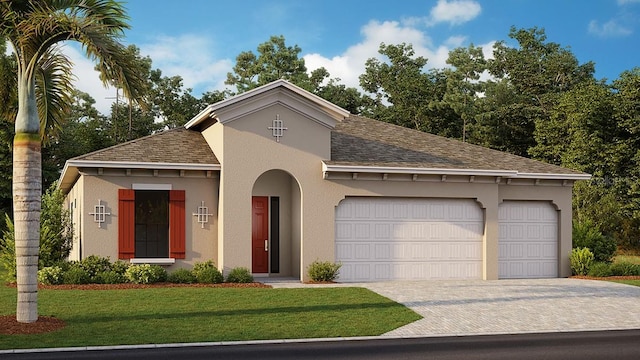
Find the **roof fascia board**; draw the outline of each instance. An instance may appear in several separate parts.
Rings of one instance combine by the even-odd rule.
[[[220,170],[222,165],[216,164],[195,164],[152,162],[136,162],[114,161],[102,161],[80,160],[69,160],[65,166],[65,170],[69,167],[74,167],[78,168],[82,167],[89,168],[120,168],[143,169],[174,170]]]
[[[472,169],[424,168],[398,167],[363,166],[343,165],[328,165],[323,162],[323,172],[339,172],[362,173],[414,174],[423,175],[463,175],[482,176],[497,176],[505,178],[547,179],[554,180],[587,180],[592,177],[588,174],[572,174],[550,173],[520,173],[514,170],[494,170]]]

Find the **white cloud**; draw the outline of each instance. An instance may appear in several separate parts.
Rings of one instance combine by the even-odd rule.
[[[617,0],[618,5],[623,5],[635,3],[640,3],[640,0]]]
[[[632,34],[632,30],[620,24],[615,20],[612,19],[607,22],[603,24],[599,24],[598,21],[594,20],[590,21],[588,29],[589,33],[602,37],[611,37],[626,36]]]
[[[221,90],[225,88],[226,73],[232,70],[233,62],[228,59],[215,59],[212,54],[210,41],[204,37],[191,35],[185,35],[178,37],[158,37],[153,43],[139,44],[141,56],[151,56],[153,69],[161,69],[163,76],[171,76],[180,75],[183,79],[184,88],[192,88],[194,96],[199,97],[204,91]],[[68,44],[63,47],[63,51],[74,63],[73,72],[76,78],[75,85],[79,90],[89,93],[96,101],[96,108],[103,114],[109,114],[111,105],[115,100],[115,88],[105,88],[99,78],[98,72],[94,70],[95,64],[84,56],[77,46]]]
[[[328,58],[316,53],[304,55],[307,68],[311,71],[320,67],[325,67],[329,72],[332,78],[338,77],[345,86],[359,88],[359,75],[365,72],[365,61],[370,58],[383,59],[378,52],[380,43],[391,44],[407,43],[413,46],[416,56],[422,56],[428,59],[427,68],[444,68],[449,66],[446,62],[450,50],[463,45],[467,38],[463,36],[453,36],[447,39],[443,44],[435,45],[430,37],[424,32],[414,27],[408,26],[409,22],[384,21],[386,22],[371,21],[361,28],[363,38],[361,42],[351,46],[338,56]],[[486,52],[490,52],[493,43],[482,45]]]
[[[213,54],[213,45],[208,37],[197,35],[187,34],[177,37],[163,36],[156,38],[153,43],[139,45],[141,55],[148,56],[153,60],[152,67],[161,69],[163,76],[182,76],[185,88],[194,88],[194,95],[199,97],[202,92],[216,89],[223,90],[226,73],[232,71],[233,63],[230,59],[216,59]]]
[[[461,24],[469,21],[477,17],[481,12],[481,8],[480,4],[472,0],[439,0],[436,6],[431,9],[430,16],[430,21],[432,24],[444,22],[447,22],[453,25]]]
[[[116,100],[108,98],[115,98],[115,89],[111,88],[105,88],[102,82],[99,78],[99,73],[94,69],[95,63],[86,57],[82,51],[76,45],[66,44],[61,47],[62,52],[70,58],[74,65],[73,68],[74,81],[76,88],[91,95],[96,101],[95,107],[101,114],[109,114],[111,104]]]

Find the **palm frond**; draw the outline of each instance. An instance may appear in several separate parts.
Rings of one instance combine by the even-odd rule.
[[[36,85],[39,90],[36,94],[40,124],[40,131],[41,139],[46,142],[48,138],[45,134],[54,135],[60,128],[61,124],[69,114],[73,88],[73,77],[71,72],[73,64],[66,56],[62,54],[54,47],[41,59],[36,76]]]

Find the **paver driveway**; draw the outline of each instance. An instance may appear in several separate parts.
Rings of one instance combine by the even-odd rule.
[[[602,281],[571,279],[539,279],[533,280],[459,281],[401,281],[358,284],[411,308],[425,318],[384,334],[393,337],[465,335],[598,330],[621,329],[640,329],[640,287],[625,285]]]

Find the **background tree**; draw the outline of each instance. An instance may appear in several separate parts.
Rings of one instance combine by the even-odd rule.
[[[436,70],[423,72],[428,60],[420,56],[416,57],[412,46],[407,44],[393,45],[380,44],[379,54],[386,56],[386,61],[381,61],[375,58],[371,58],[367,60],[364,74],[360,75],[360,84],[363,89],[374,97],[375,109],[369,114],[376,119],[419,130],[445,136],[462,137],[462,122],[449,105],[443,102],[443,98],[446,91],[446,76],[442,71]]]
[[[40,229],[41,185],[41,150],[42,134],[48,129],[55,128],[59,120],[63,118],[69,104],[71,83],[68,59],[58,51],[57,44],[67,40],[75,40],[82,44],[87,56],[98,61],[98,67],[105,80],[120,84],[128,98],[138,99],[141,80],[129,65],[124,48],[118,41],[127,27],[125,10],[119,2],[104,0],[34,0],[0,2],[0,34],[12,44],[17,64],[18,110],[15,122],[15,135],[13,145],[13,202],[15,233],[15,247],[17,262],[17,284],[18,288],[17,317],[18,322],[34,322],[38,319],[37,304],[37,275]]]

